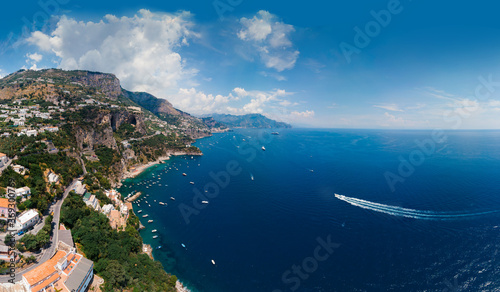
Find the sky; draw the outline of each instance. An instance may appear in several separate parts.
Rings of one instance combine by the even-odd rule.
[[[175,107],[195,115],[215,113],[243,114],[256,113],[300,127],[394,129],[500,129],[500,23],[497,19],[498,4],[491,1],[464,2],[415,0],[325,1],[200,0],[164,1],[27,0],[21,3],[11,2],[2,3],[0,22],[0,77],[22,69],[61,68],[67,70],[89,70],[116,74],[125,90],[145,91],[170,101]]]

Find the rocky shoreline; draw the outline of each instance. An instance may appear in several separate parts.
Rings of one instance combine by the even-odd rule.
[[[146,164],[142,164],[135,167],[134,171],[128,171],[123,174],[117,186],[117,188],[121,187],[122,181],[128,178],[134,178],[143,172],[147,169],[153,166],[161,163],[164,161],[169,160],[171,156],[202,156],[204,153],[198,153],[182,151],[169,151],[166,156],[159,157],[156,161],[150,162]],[[179,292],[192,292],[187,288],[180,282],[180,281],[176,281],[176,290]],[[128,202],[132,202],[141,196],[140,192],[127,200]],[[147,254],[154,260],[152,253],[152,249]],[[141,229],[144,227],[140,223]]]

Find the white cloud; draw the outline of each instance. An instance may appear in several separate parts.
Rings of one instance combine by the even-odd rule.
[[[34,54],[27,54],[28,59],[36,63],[40,62],[41,60],[42,62],[43,57],[42,55],[37,53],[32,53]]]
[[[34,53],[32,54],[26,54],[27,60],[26,58],[26,63],[29,65],[31,65],[30,70],[39,70],[37,63],[38,63],[43,60],[43,55],[42,55],[38,53]],[[23,67],[26,68],[26,67],[27,66]]]
[[[249,42],[255,48],[264,64],[268,68],[272,68],[280,72],[294,67],[300,53],[299,51],[294,49],[289,36],[296,30],[293,26],[279,21],[278,17],[266,11],[261,10],[251,19],[242,17],[240,21],[242,28],[237,35],[241,40]]]
[[[307,110],[307,111],[300,112],[296,111],[291,112],[290,116],[291,116],[292,120],[293,118],[298,119],[306,119],[311,118],[315,116],[315,113],[316,112]]]
[[[238,114],[236,115],[255,113],[259,113],[263,114],[269,111],[275,111],[277,106],[282,102],[281,98],[290,94],[283,90],[279,89],[267,92],[263,91],[248,91],[242,88],[236,87],[233,91],[226,95],[220,95],[207,94],[194,88],[188,89],[181,88],[177,93],[168,98],[171,102],[182,110],[195,114],[225,113]]]
[[[488,106],[490,107],[494,107],[495,108],[500,107],[500,100],[491,100],[488,102]]]
[[[397,106],[399,105],[394,104],[390,104],[388,105],[373,105],[373,107],[384,109],[386,110],[399,112],[403,112],[404,111]]]
[[[43,52],[55,54],[59,59],[59,67],[68,70],[80,69],[114,73],[121,80],[124,87],[134,91],[146,91],[165,98],[167,92],[177,92],[179,83],[189,79],[197,74],[198,70],[188,67],[179,53],[180,47],[189,45],[188,40],[200,36],[191,30],[194,24],[190,20],[190,12],[180,12],[175,14],[155,13],[145,10],[141,10],[132,17],[119,17],[108,15],[98,22],[84,22],[63,16],[49,35],[39,31],[35,32],[28,38],[28,42],[35,45]]]
[[[403,126],[405,122],[403,118],[401,117],[397,117],[388,113],[389,112],[385,112],[384,115],[387,119],[387,122],[391,125]]]

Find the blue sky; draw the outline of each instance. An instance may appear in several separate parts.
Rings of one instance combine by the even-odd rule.
[[[215,112],[239,114],[262,113],[269,117],[306,127],[406,129],[500,129],[500,74],[499,70],[500,24],[497,20],[497,6],[490,1],[477,1],[473,4],[448,1],[359,1],[326,3],[315,0],[304,2],[247,0],[169,1],[126,1],[29,0],[21,5],[13,2],[4,3],[0,20],[0,76],[22,69],[37,69],[53,67],[101,71],[117,74],[124,88],[136,91],[147,91],[170,101],[178,108],[197,115]]]

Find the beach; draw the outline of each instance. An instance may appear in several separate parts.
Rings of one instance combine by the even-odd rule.
[[[166,155],[168,156],[163,156],[158,158],[156,161],[141,165],[132,167],[129,171],[125,172],[122,178],[122,179],[133,178],[137,176],[147,169],[155,165],[159,164],[163,161],[171,159],[170,158],[170,154]]]

